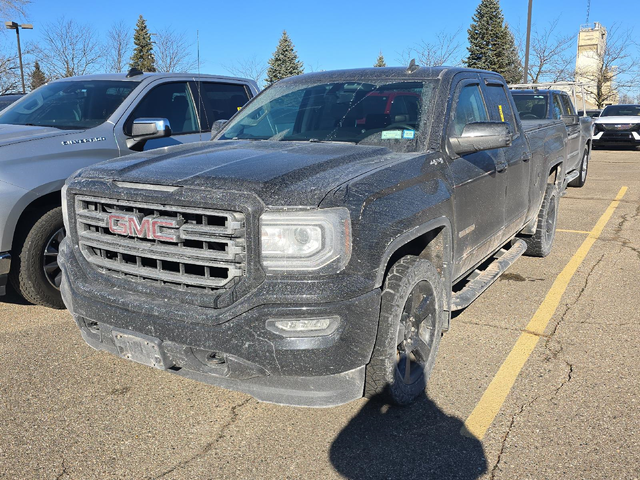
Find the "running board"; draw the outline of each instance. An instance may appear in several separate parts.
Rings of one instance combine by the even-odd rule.
[[[510,265],[526,251],[526,243],[521,239],[515,239],[508,250],[504,248],[496,252],[494,261],[484,270],[475,270],[467,279],[467,283],[463,289],[453,294],[451,300],[451,310],[454,311],[463,309],[467,307],[505,272]]]
[[[566,182],[567,184],[574,180],[575,179],[580,175],[580,170],[578,169],[579,170],[574,170],[566,175]]]

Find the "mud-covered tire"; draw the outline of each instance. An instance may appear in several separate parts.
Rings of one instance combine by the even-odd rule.
[[[63,229],[62,208],[56,207],[39,213],[40,216],[33,225],[24,225],[17,233],[16,243],[14,247],[11,269],[9,279],[15,290],[26,300],[34,304],[59,309],[65,308],[59,289],[50,283],[45,272],[45,261],[50,261],[52,256],[45,260],[45,248],[51,247],[51,242],[56,233]],[[50,273],[57,276],[55,272]]]
[[[444,316],[444,293],[442,280],[436,269],[429,261],[413,256],[405,256],[392,266],[386,278],[382,295],[381,308],[377,336],[371,360],[366,369],[365,396],[369,398],[376,397],[393,404],[405,405],[410,403],[425,391],[426,384],[434,365],[440,341]]]
[[[579,188],[583,187],[586,182],[588,172],[588,168],[590,153],[589,148],[585,148],[581,162],[579,167],[580,171],[578,177],[567,184],[571,187]]]
[[[552,184],[548,184],[545,193],[543,201],[537,217],[537,226],[536,233],[531,236],[523,236],[522,239],[527,243],[527,249],[523,255],[537,257],[545,257],[550,253],[552,248],[556,230],[559,197],[557,187]]]

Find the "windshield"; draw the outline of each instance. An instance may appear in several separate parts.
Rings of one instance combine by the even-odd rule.
[[[92,128],[105,122],[116,109],[138,84],[138,82],[97,80],[95,81],[59,81],[42,86],[2,112],[0,116],[0,124],[28,125],[53,127],[63,129],[83,129]]]
[[[415,141],[421,128],[423,105],[428,105],[433,91],[434,81],[382,83],[343,82],[310,84],[288,83],[276,84],[265,91],[236,115],[226,127],[220,140],[238,139],[292,141],[326,141],[384,145],[398,151],[413,151],[416,147]]]
[[[613,105],[605,107],[605,108],[600,115],[600,117],[611,116],[640,116],[640,105]]]

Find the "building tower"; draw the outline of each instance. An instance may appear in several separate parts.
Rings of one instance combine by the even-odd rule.
[[[597,108],[596,93],[600,88],[606,91],[611,91],[613,81],[615,77],[615,72],[602,72],[603,64],[603,58],[605,53],[607,38],[607,30],[599,22],[594,23],[581,26],[578,38],[578,49],[576,59],[576,73],[575,78],[576,82],[583,83],[587,92],[585,98],[587,104],[587,108]],[[606,104],[617,103],[617,101],[610,101]],[[617,95],[613,98],[610,100],[617,100]]]

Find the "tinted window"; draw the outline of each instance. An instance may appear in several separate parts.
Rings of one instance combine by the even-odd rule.
[[[166,83],[156,87],[149,91],[135,108],[125,124],[124,129],[125,134],[131,135],[131,128],[134,120],[138,118],[167,118],[170,123],[172,134],[176,134],[195,133],[199,132],[197,120],[190,91],[186,82],[177,82],[173,83]]]
[[[527,94],[513,94],[513,96],[516,106],[521,119],[545,119],[547,110],[547,95]]]
[[[466,124],[480,122],[484,122],[488,120],[487,114],[480,90],[478,85],[466,85],[460,92],[455,110],[453,126],[455,136],[460,136]]]
[[[217,120],[229,120],[249,99],[246,87],[242,85],[207,82],[195,82],[193,84],[196,90],[201,92],[201,103],[198,107],[198,110],[203,130],[210,130],[213,123]]]
[[[564,114],[567,115],[576,115],[576,113],[573,105],[568,95],[562,95],[561,97],[564,108]]]
[[[515,130],[515,122],[512,109],[505,88],[501,85],[490,84],[486,86],[487,98],[487,104],[491,121],[501,122],[505,122],[509,124],[514,132]]]
[[[600,115],[601,117],[608,116],[640,116],[640,105],[612,105],[605,108]]]
[[[0,124],[6,124],[48,126],[64,129],[79,129],[92,128],[104,123],[138,84],[137,82],[119,81],[59,81],[45,85],[30,93],[20,102],[7,108],[0,116]]]

